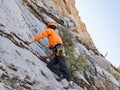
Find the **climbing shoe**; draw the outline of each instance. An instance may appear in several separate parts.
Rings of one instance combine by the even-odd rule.
[[[67,90],[71,89],[75,89],[74,83],[72,84],[69,83],[67,87],[65,87],[63,88]]]

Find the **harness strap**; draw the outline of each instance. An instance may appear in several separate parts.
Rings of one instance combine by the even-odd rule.
[[[53,48],[53,52],[54,52],[56,56],[66,56],[65,51],[63,44],[59,44],[55,45],[55,47]]]

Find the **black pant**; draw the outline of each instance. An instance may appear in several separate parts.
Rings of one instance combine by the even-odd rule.
[[[73,80],[71,75],[70,71],[67,66],[66,59],[64,56],[56,56],[48,62],[47,67],[53,72],[59,76],[63,74],[68,81],[69,81]]]

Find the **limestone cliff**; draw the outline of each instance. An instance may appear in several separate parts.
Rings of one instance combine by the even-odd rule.
[[[37,35],[43,32],[46,28],[49,21],[56,21],[58,25],[57,31],[61,36],[64,42],[66,49],[68,60],[69,66],[73,76],[76,88],[75,90],[120,90],[120,70],[115,68],[111,63],[107,61],[104,57],[96,48],[89,34],[86,29],[85,24],[83,23],[78,15],[78,12],[75,6],[75,0],[0,0],[0,90],[60,90],[69,83],[65,80],[59,82],[55,79],[56,75],[51,72],[46,66],[46,65],[42,60],[41,56],[48,55],[51,51],[48,49],[49,45],[46,38],[30,45],[26,45],[24,41],[30,41]]]

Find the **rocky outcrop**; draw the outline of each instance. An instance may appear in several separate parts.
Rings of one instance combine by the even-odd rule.
[[[46,28],[49,21],[56,21],[58,25],[57,31],[63,38],[66,47],[66,49],[68,45],[74,51],[67,50],[68,52],[68,59],[72,51],[73,53],[73,59],[81,61],[86,61],[83,65],[79,63],[77,66],[75,62],[73,63],[77,69],[72,73],[74,80],[76,88],[75,90],[120,90],[120,73],[119,69],[115,68],[111,63],[107,61],[104,57],[96,48],[91,38],[86,29],[85,24],[81,21],[76,8],[75,7],[75,0],[68,1],[70,0],[60,0],[62,1],[54,0],[0,0],[0,90],[60,90],[69,83],[65,80],[59,82],[55,80],[56,75],[51,72],[46,66],[46,64],[41,60],[43,60],[42,56],[48,55],[51,51],[48,49],[49,45],[46,38],[40,41],[29,45],[26,44],[25,41],[29,41],[33,39],[37,35],[43,32]],[[82,58],[79,56],[82,55]]]

